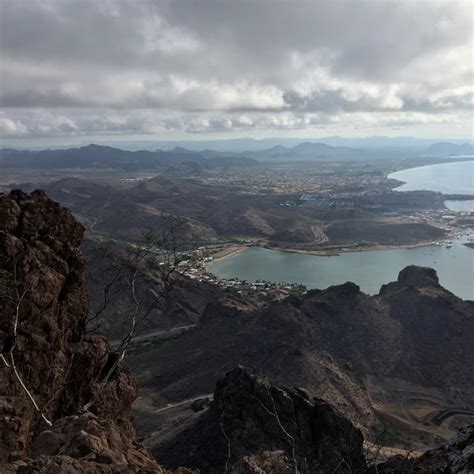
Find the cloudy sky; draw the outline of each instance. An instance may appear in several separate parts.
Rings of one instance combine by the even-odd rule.
[[[4,142],[72,141],[96,137],[144,137],[148,139],[287,136],[317,137],[337,134],[345,136],[402,135],[436,138],[468,138],[472,136],[473,76],[473,1],[385,0],[198,0],[0,0],[0,132]]]

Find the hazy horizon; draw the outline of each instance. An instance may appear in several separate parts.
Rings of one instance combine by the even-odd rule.
[[[98,136],[94,137],[48,137],[28,140],[22,139],[5,139],[0,141],[0,148],[14,148],[31,150],[76,148],[94,144],[95,145],[114,147],[126,150],[153,150],[157,149],[170,150],[176,147],[180,147],[195,151],[211,150],[227,152],[263,150],[277,145],[290,148],[304,142],[321,143],[333,146],[342,146],[356,148],[377,148],[381,149],[392,148],[422,150],[435,143],[446,142],[458,144],[473,143],[473,138],[450,139],[428,138],[420,138],[404,136],[378,136],[356,137],[330,136],[317,138],[313,137],[264,137],[256,138],[245,136],[240,137],[224,138],[219,137],[214,139],[206,136],[193,139],[178,139],[154,138],[147,136],[136,138],[116,136],[110,137]]]

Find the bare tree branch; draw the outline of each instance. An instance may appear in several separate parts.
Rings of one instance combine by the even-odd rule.
[[[42,410],[38,405],[32,394],[21,377],[15,362],[14,353],[16,345],[20,312],[20,309],[27,292],[26,288],[20,293],[18,280],[16,259],[13,257],[13,266],[14,288],[15,296],[13,299],[15,303],[15,312],[12,327],[12,343],[8,353],[10,360],[9,364],[3,354],[0,355],[7,368],[11,368],[14,375],[17,380],[36,410],[41,416],[46,423],[50,426],[52,426],[52,422],[48,419]]]
[[[167,216],[166,227],[159,233],[151,231],[144,235],[142,244],[132,246],[132,253],[127,256],[126,263],[119,264],[118,268],[104,289],[102,303],[90,320],[97,320],[107,307],[110,301],[109,295],[113,286],[124,280],[126,274],[128,274],[126,280],[133,303],[133,309],[128,316],[130,324],[127,334],[123,337],[119,346],[114,350],[118,354],[116,359],[102,381],[99,390],[92,399],[83,406],[84,411],[89,410],[98,399],[113,375],[119,363],[124,359],[126,352],[132,341],[152,311],[159,303],[162,298],[173,289],[175,276],[188,267],[182,265],[183,259],[179,251],[177,232],[182,224],[180,220],[172,216]],[[154,299],[142,313],[141,311],[142,305],[137,290],[137,278],[150,257],[161,259],[158,267],[162,289],[158,293],[153,289]]]

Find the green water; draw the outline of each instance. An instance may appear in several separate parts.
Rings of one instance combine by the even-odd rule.
[[[214,263],[210,267],[210,271],[220,278],[236,278],[249,281],[266,280],[277,282],[301,283],[310,288],[325,288],[332,285],[341,284],[347,281],[352,281],[359,285],[362,291],[371,294],[378,293],[381,285],[395,280],[400,270],[411,264],[435,268],[442,285],[457,295],[465,299],[474,299],[474,250],[462,244],[469,237],[465,235],[453,242],[451,248],[447,248],[444,244],[440,246],[433,245],[424,247],[343,253],[337,256],[325,257],[270,250],[258,247],[252,247],[242,252],[230,256]]]

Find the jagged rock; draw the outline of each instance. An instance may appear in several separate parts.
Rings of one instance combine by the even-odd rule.
[[[384,295],[396,291],[412,286],[418,288],[425,288],[430,287],[435,288],[440,287],[438,277],[436,271],[432,268],[412,265],[406,267],[400,271],[396,282],[389,283],[381,286],[380,295]]]
[[[178,438],[162,446],[157,452],[169,468],[182,463],[205,473],[292,473],[361,472],[365,465],[362,447],[363,439],[361,433],[346,419],[339,414],[325,401],[310,397],[304,390],[274,385],[267,380],[243,368],[239,367],[227,373],[217,385],[211,408],[203,414],[194,425],[180,434]]]
[[[73,463],[77,460],[81,460],[91,464],[97,472],[160,472],[155,463],[144,448],[139,446],[133,439],[112,420],[101,420],[91,413],[76,416],[70,416],[59,419],[51,428],[40,433],[34,440],[31,452],[32,459],[41,458],[40,462],[36,460],[19,469],[19,472],[35,472],[35,466],[53,464],[58,461],[53,458],[59,456],[63,458],[72,458]]]
[[[131,419],[131,405],[136,396],[136,386],[128,369],[118,366],[105,388],[101,390],[103,380],[115,357],[107,341],[101,336],[87,336],[85,331],[88,312],[87,294],[84,288],[84,262],[79,249],[84,230],[69,211],[50,199],[41,190],[29,194],[14,190],[8,195],[0,195],[0,347],[3,358],[0,362],[0,461],[2,471],[37,472],[154,472],[163,472],[144,449],[137,445]],[[44,415],[40,415],[22,387],[14,370],[13,361],[18,374]],[[81,414],[84,404],[97,397],[97,402],[90,407],[91,414]],[[50,429],[44,418],[51,420],[54,424]]]
[[[443,446],[437,449],[427,451],[421,457],[408,459],[402,456],[395,456],[384,463],[377,466],[376,472],[380,474],[395,474],[400,472],[415,473],[448,474],[469,474],[474,472],[474,425],[470,425],[461,429],[457,436]]]
[[[151,458],[148,452],[115,423],[111,420],[101,420],[91,413],[78,416],[70,416],[59,419],[51,428],[42,432],[34,441],[32,449],[32,460],[28,460],[18,465],[17,473],[34,473],[38,472],[51,473],[75,472],[124,473],[132,472],[166,474],[192,474],[192,470],[181,468],[171,471],[162,468]]]
[[[18,462],[8,467],[2,474],[11,474],[15,473],[24,474],[82,474],[86,473],[113,474],[143,473],[144,474],[197,474],[196,472],[185,468],[180,468],[173,470],[168,470],[156,465],[150,468],[134,464],[124,466],[113,464],[103,464],[86,459],[75,459],[69,456],[59,455],[54,456],[41,456],[30,462]]]

